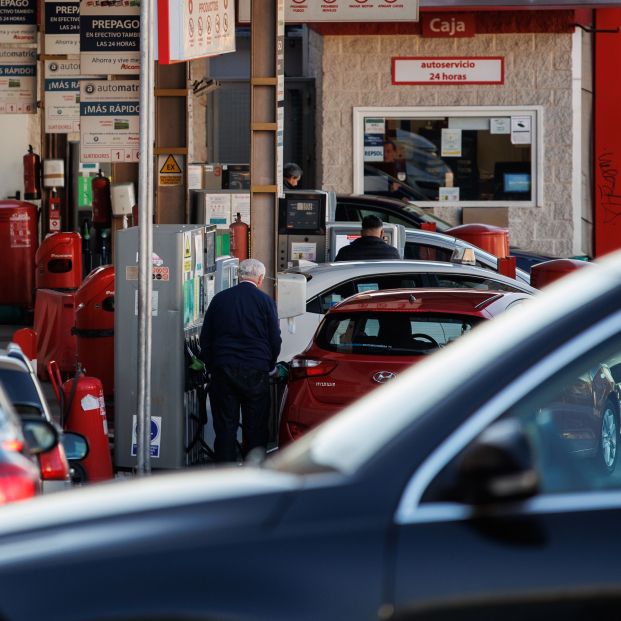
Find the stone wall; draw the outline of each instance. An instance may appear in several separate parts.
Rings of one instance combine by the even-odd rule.
[[[523,33],[519,34],[489,34],[451,40],[423,38],[417,35],[385,36],[339,36],[314,34],[310,42],[310,68],[317,81],[317,134],[320,138],[317,155],[319,187],[344,193],[353,192],[353,108],[364,106],[528,106],[539,105],[544,107],[544,206],[535,208],[513,207],[509,209],[510,237],[514,245],[560,256],[571,256],[572,250],[572,34]],[[392,56],[503,56],[505,60],[505,85],[421,86],[392,86],[391,81],[391,60]],[[460,208],[435,207],[436,214],[456,224],[460,223]]]

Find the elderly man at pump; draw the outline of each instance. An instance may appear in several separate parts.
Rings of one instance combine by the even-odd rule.
[[[246,259],[239,264],[239,284],[215,295],[208,307],[200,335],[201,357],[211,375],[210,398],[215,436],[215,457],[218,462],[234,462],[238,460],[237,447],[237,434],[241,407],[242,425],[242,458],[255,448],[266,448],[268,437],[268,421],[270,402],[269,373],[275,368],[281,345],[280,329],[274,300],[259,289],[265,277],[265,266],[257,259]]]

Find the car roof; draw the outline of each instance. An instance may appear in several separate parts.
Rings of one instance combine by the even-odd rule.
[[[331,308],[327,314],[370,311],[375,312],[421,312],[470,314],[480,316],[484,316],[483,310],[502,298],[524,299],[531,296],[524,294],[517,293],[470,289],[455,289],[432,288],[428,289],[400,289],[366,292],[355,294]]]
[[[353,261],[329,263],[314,263],[308,262],[297,267],[289,268],[287,272],[300,273],[305,275],[307,279],[307,300],[311,298],[330,287],[355,278],[374,275],[407,273],[454,274],[461,274],[465,276],[475,276],[494,280],[509,286],[516,287],[528,293],[533,293],[537,291],[525,282],[510,278],[481,267],[436,261],[410,260],[369,260],[365,261]]]
[[[12,370],[28,374],[29,371],[24,362],[17,358],[13,357],[8,354],[6,350],[0,349],[0,368]]]

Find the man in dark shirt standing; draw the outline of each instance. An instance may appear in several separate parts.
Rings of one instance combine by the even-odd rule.
[[[275,301],[259,289],[265,276],[265,266],[257,259],[248,259],[241,262],[239,268],[239,284],[215,295],[206,312],[200,337],[201,357],[211,375],[210,399],[215,435],[215,459],[220,462],[237,461],[237,445],[236,441],[241,406],[243,437],[243,458],[256,447],[266,448],[268,437],[268,422],[270,401],[269,374],[275,367],[281,344],[280,330]]]
[[[335,261],[350,261],[370,259],[400,259],[398,250],[383,240],[383,222],[377,215],[367,215],[362,220],[361,237],[356,239],[348,245],[341,248],[336,256]]]

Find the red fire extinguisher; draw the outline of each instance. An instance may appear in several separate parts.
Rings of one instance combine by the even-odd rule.
[[[65,430],[81,434],[87,439],[89,448],[87,456],[77,464],[71,464],[76,469],[81,470],[79,478],[84,481],[101,481],[113,478],[113,472],[112,461],[108,437],[108,430],[102,382],[95,377],[86,377],[79,365],[75,377],[62,383],[62,390],[57,389],[61,380],[59,368],[55,361],[50,361],[47,366],[48,373],[60,404],[63,415],[62,425]]]
[[[39,155],[33,152],[33,147],[29,144],[28,151],[23,157],[24,192],[24,196],[25,200],[37,200],[41,198],[41,188],[40,184],[41,176],[41,164]]]
[[[99,170],[98,176],[93,178],[91,183],[92,191],[92,200],[93,216],[92,221],[95,228],[110,228],[111,224],[111,209],[110,186],[110,180]]]
[[[52,188],[48,201],[48,228],[49,232],[56,232],[61,231],[61,201],[57,194],[56,190]]]
[[[241,261],[248,258],[248,233],[249,229],[248,225],[241,220],[241,214],[238,212],[236,216],[236,221],[230,225],[230,247],[231,255],[237,258]]]

